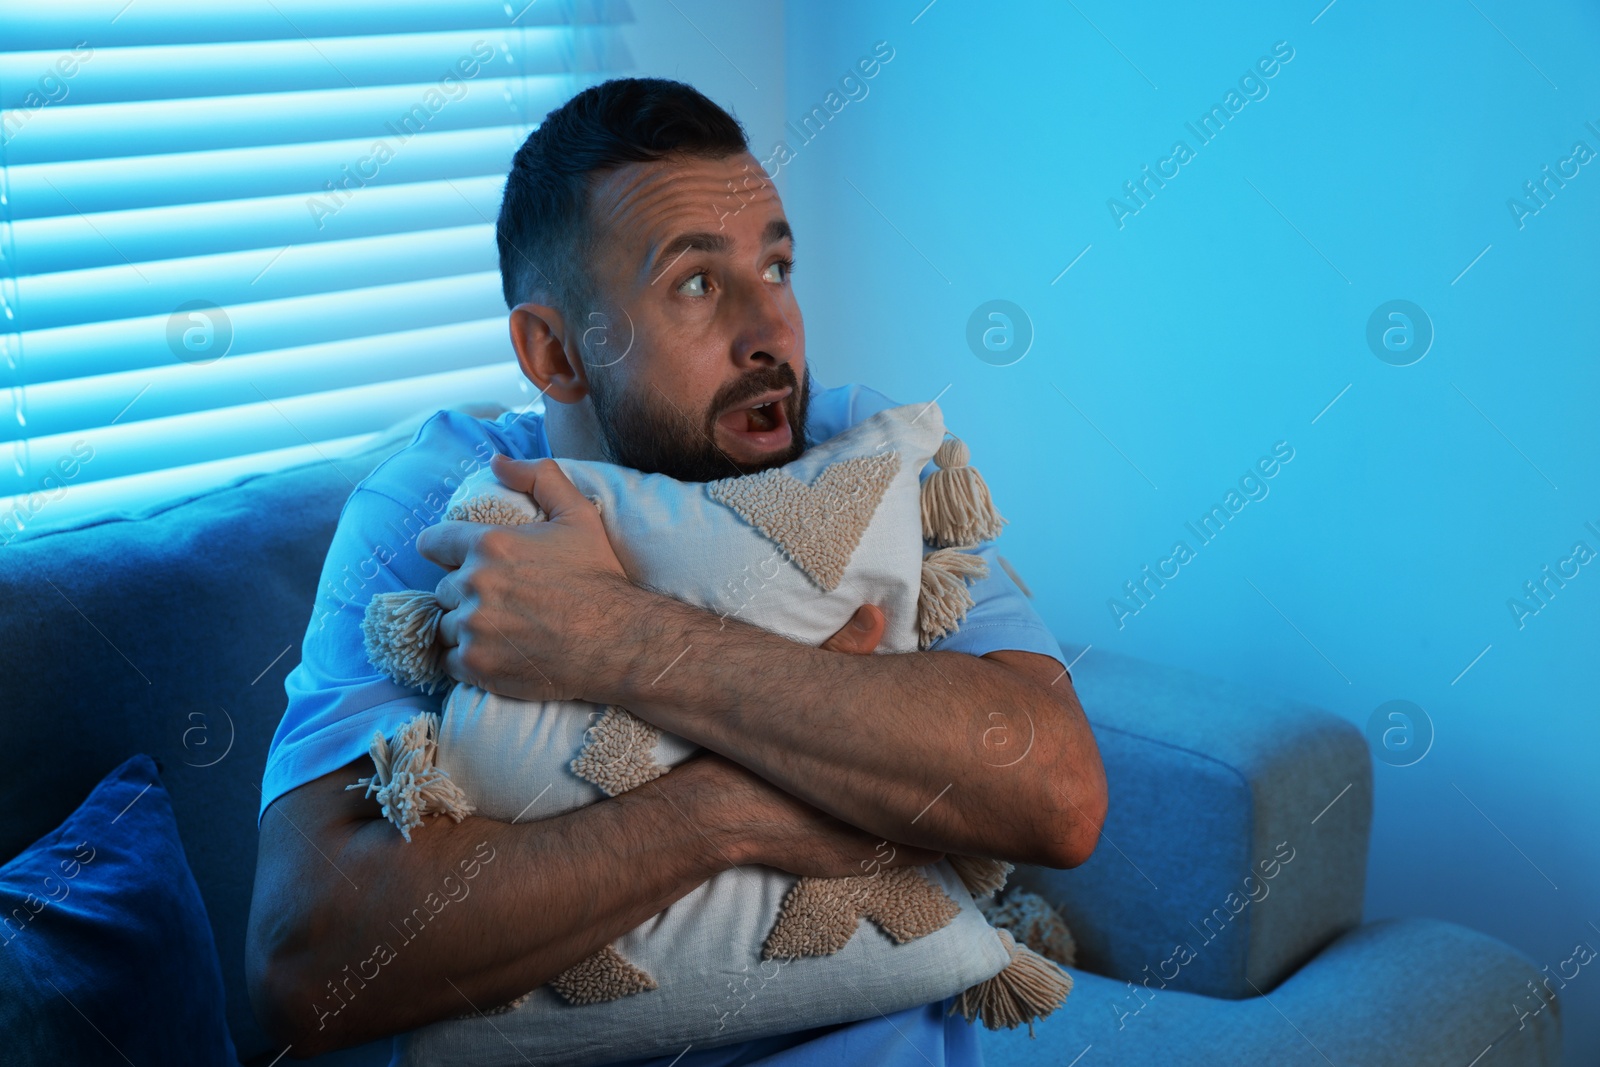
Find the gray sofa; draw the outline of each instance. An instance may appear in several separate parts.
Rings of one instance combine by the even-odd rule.
[[[1361,734],[1337,716],[1179,671],[1094,650],[1073,671],[1107,768],[1111,804],[1103,838],[1090,862],[1071,872],[1021,867],[1013,877],[1056,902],[1081,945],[1068,1005],[1036,1029],[982,1034],[988,1063],[1262,1063],[1552,1065],[1559,1061],[1559,1017],[1554,1007],[1519,1024],[1513,1009],[1539,971],[1525,957],[1493,939],[1447,923],[1415,919],[1361,925],[1372,789],[1370,760]],[[406,426],[360,454],[259,476],[124,516],[24,534],[0,550],[8,733],[20,754],[0,783],[8,818],[0,826],[0,860],[11,858],[70,814],[103,775],[136,751],[158,758],[215,937],[226,988],[228,1020],[243,1063],[265,1065],[278,1056],[252,1015],[244,987],[244,937],[256,856],[255,820],[264,755],[283,708],[283,678],[297,660],[327,542],[351,487],[411,433]],[[390,1043],[384,1041],[319,1058],[318,1063],[387,1064]]]

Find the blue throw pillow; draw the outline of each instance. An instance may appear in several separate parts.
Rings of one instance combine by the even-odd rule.
[[[210,923],[178,835],[169,796],[149,755],[132,756],[103,779],[84,802],[62,825],[0,868],[0,1033],[7,1064],[237,1064],[237,1056],[226,1024],[222,980]]]

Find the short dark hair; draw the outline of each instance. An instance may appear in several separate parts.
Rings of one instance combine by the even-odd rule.
[[[583,264],[590,247],[589,192],[592,175],[635,162],[649,162],[670,154],[718,158],[748,150],[747,134],[736,118],[687,83],[659,78],[622,78],[587,88],[548,114],[516,153],[507,179],[497,225],[497,240],[503,289],[508,308],[515,308],[537,288],[547,290],[563,314],[572,315],[592,297],[592,283]]]

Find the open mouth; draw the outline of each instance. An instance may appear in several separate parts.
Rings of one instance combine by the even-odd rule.
[[[786,390],[779,396],[759,404],[737,408],[722,415],[716,422],[737,440],[744,442],[754,449],[764,451],[787,446],[793,437],[784,403],[791,390]]]

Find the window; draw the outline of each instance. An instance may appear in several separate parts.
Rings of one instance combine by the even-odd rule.
[[[131,506],[358,447],[407,415],[477,399],[538,410],[536,391],[521,375],[509,343],[492,226],[513,153],[544,114],[579,89],[628,66],[616,28],[631,16],[621,2],[251,0],[208,5],[169,0],[9,5],[0,20],[0,392],[0,544],[23,528]]]

